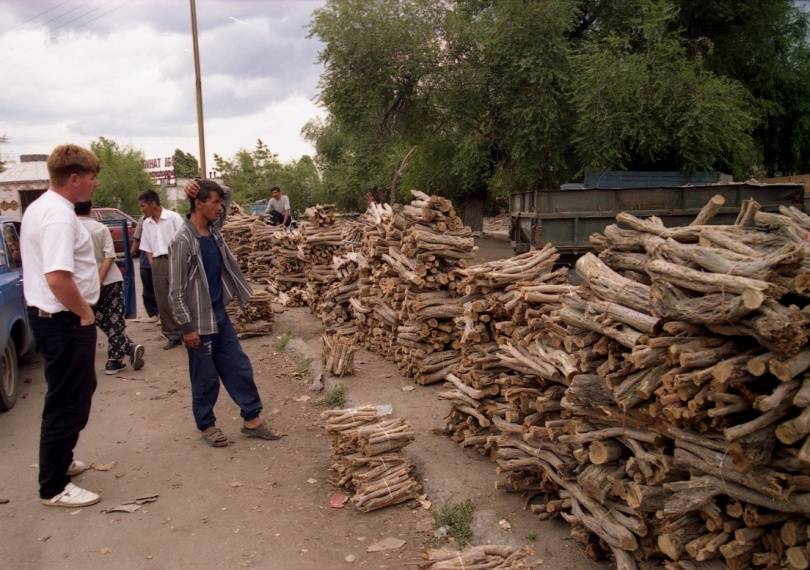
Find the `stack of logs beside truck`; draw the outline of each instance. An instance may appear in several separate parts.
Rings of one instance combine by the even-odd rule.
[[[454,401],[447,428],[460,442],[490,453],[497,462],[499,487],[534,493],[533,509],[544,518],[559,516],[572,525],[572,534],[595,558],[611,552],[620,568],[665,563],[676,569],[720,560],[728,567],[807,568],[810,519],[810,373],[810,350],[807,345],[807,278],[810,273],[810,218],[795,208],[783,208],[781,214],[759,213],[756,203],[747,202],[734,225],[704,226],[722,200],[711,201],[692,226],[667,228],[656,218],[643,220],[625,213],[616,217],[623,227],[613,225],[591,239],[600,255],[586,254],[575,265],[583,284],[560,299],[550,297],[528,343],[522,335],[504,339],[496,363],[520,374],[500,373],[493,385],[460,383],[457,377],[448,377],[448,387],[461,392],[469,402]],[[500,318],[511,327],[515,311]]]
[[[448,382],[441,396],[451,402],[446,431],[458,442],[490,455],[497,463],[496,486],[532,495],[531,508],[542,518],[559,517],[570,523],[573,537],[594,557],[612,556],[621,569],[662,565],[679,569],[715,563],[730,567],[805,568],[810,564],[810,350],[807,333],[810,287],[810,217],[788,205],[777,213],[761,211],[756,201],[745,201],[734,221],[707,226],[716,215],[729,215],[722,196],[711,199],[689,225],[666,227],[659,218],[619,213],[614,224],[591,236],[592,252],[576,261],[577,280],[569,279],[567,268],[557,268],[559,252],[551,245],[510,259],[467,267],[475,245],[446,200],[415,192],[415,201],[406,207],[372,207],[351,229],[353,238],[333,255],[333,278],[321,284],[320,314],[332,331],[396,362],[420,383]]]

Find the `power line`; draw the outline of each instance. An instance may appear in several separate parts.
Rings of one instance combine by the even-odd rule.
[[[56,9],[69,2],[71,0],[63,0],[63,1],[51,7],[12,27],[0,33],[2,35],[8,33],[26,25],[27,24],[48,13]]]
[[[110,5],[110,3],[106,3],[95,7],[65,22],[63,22],[59,25],[51,29],[50,32],[53,33],[65,27],[70,24],[104,8]],[[79,29],[98,18],[94,18],[87,21],[80,25],[78,29]],[[119,6],[113,9],[117,9]]]
[[[122,3],[108,10],[104,11],[74,27],[74,31],[77,31],[87,27],[91,23],[118,10],[124,6]],[[73,22],[81,19],[93,13],[110,5],[112,2],[107,3],[89,10],[70,20],[62,23],[58,26],[52,29],[51,33],[55,32],[63,28]],[[12,52],[7,57],[0,59],[0,63],[5,62],[25,52]]]

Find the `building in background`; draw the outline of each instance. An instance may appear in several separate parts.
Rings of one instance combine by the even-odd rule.
[[[31,203],[49,188],[49,176],[46,162],[48,155],[42,154],[30,154],[28,155],[21,155],[18,163],[6,163],[6,170],[0,173],[0,215],[16,221],[21,221],[23,212]]]

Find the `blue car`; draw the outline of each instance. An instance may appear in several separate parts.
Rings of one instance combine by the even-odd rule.
[[[29,325],[22,284],[22,268],[19,238],[16,222],[0,216],[0,371],[0,412],[8,410],[16,403],[19,391],[19,358],[31,350],[33,343],[33,335]]]

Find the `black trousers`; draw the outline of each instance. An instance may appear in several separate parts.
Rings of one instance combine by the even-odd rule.
[[[140,275],[142,286],[142,298],[144,306],[148,316],[152,317],[159,314],[159,309],[157,304],[153,282],[152,271],[147,259],[145,266],[146,253],[141,253]]]
[[[81,431],[86,426],[90,413],[92,397],[96,387],[95,360],[97,333],[95,325],[81,326],[79,317],[66,311],[45,318],[38,316],[37,309],[31,308],[29,315],[38,350],[43,355],[47,387],[42,417],[39,458],[39,493],[41,498],[48,499],[60,493],[70,480],[67,471],[73,459],[73,452]]]

